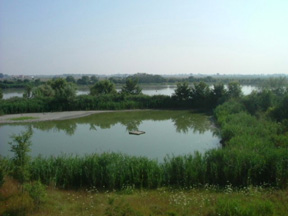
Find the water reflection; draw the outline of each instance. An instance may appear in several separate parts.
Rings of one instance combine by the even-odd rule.
[[[20,123],[15,125],[24,125],[28,127],[38,129],[42,131],[55,131],[59,132],[62,131],[66,134],[72,136],[76,131],[78,125],[89,125],[89,130],[97,132],[97,128],[104,129],[109,129],[115,125],[119,124],[125,127],[127,131],[138,130],[143,122],[148,120],[155,121],[171,120],[175,127],[176,132],[185,134],[192,130],[195,134],[197,132],[201,134],[208,130],[212,130],[211,123],[208,118],[208,117],[202,114],[193,113],[192,111],[168,111],[157,111],[117,112],[96,114],[89,116],[77,119],[58,121],[53,121],[37,122],[28,124]]]
[[[19,134],[20,132],[28,129],[33,130],[31,156],[35,157],[40,154],[44,156],[52,156],[61,155],[62,153],[69,154],[83,155],[92,153],[117,152],[135,156],[144,156],[161,161],[167,155],[181,155],[196,151],[205,152],[210,149],[219,147],[219,138],[213,135],[214,130],[208,116],[191,112],[186,110],[170,111],[141,111],[101,113],[81,118],[70,120],[9,124],[4,124],[0,125],[0,132],[1,136],[0,143],[0,155],[7,156],[11,156],[10,147],[8,144],[11,140],[10,136],[13,134]],[[135,130],[146,131],[145,135],[137,136],[131,136],[127,131]]]

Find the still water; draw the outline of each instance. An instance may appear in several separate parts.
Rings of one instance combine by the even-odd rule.
[[[18,134],[22,131],[30,129],[33,131],[31,153],[33,157],[40,155],[47,156],[53,155],[70,154],[85,155],[85,154],[109,152],[117,152],[135,156],[143,156],[160,161],[167,155],[181,155],[191,153],[198,151],[202,153],[210,149],[219,147],[219,139],[215,134],[215,130],[208,116],[201,114],[180,110],[182,111],[141,111],[119,112],[95,114],[90,116],[71,120],[53,121],[30,123],[4,124],[0,125],[0,154],[4,156],[12,156],[8,142],[12,141],[11,134]],[[129,131],[136,130],[144,131],[147,133],[140,135],[130,135]]]

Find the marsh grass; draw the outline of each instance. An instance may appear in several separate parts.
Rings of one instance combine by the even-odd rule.
[[[22,116],[24,117],[11,118],[8,120],[19,121],[31,120],[40,119],[38,117],[26,116]]]

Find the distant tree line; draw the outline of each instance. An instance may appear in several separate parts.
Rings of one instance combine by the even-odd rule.
[[[140,84],[175,84],[179,82],[196,83],[203,82],[209,85],[214,84],[227,84],[233,82],[237,82],[241,85],[250,85],[263,86],[267,85],[272,86],[277,86],[281,85],[284,86],[288,84],[286,77],[275,77],[277,78],[270,77],[268,78],[256,76],[255,77],[245,76],[208,76],[204,77],[196,76],[190,76],[186,78],[172,77],[166,77],[158,75],[149,74],[143,73],[139,73],[125,77],[120,77],[114,76],[107,78],[110,82],[119,85],[124,85],[127,79],[135,80]],[[13,88],[24,88],[28,86],[34,87],[43,84],[48,81],[39,80],[39,78],[35,79],[15,79],[17,78],[10,79],[6,79],[3,77],[5,79],[0,80],[0,89]],[[90,76],[84,75],[80,78],[76,79],[73,75],[69,75],[64,78],[67,82],[70,82],[76,84],[80,86],[91,86],[100,81],[104,78],[100,78],[95,75]],[[52,80],[58,79],[56,76]]]
[[[241,98],[248,111],[252,114],[256,113],[260,109],[271,109],[276,110],[280,109],[280,105],[271,108],[271,102],[280,101],[279,97],[285,95],[287,91],[286,87],[283,87],[285,80],[267,80],[260,93],[255,91],[247,97],[243,97],[240,84],[237,82],[231,82],[226,85],[222,83],[216,83],[211,86],[207,83],[203,82],[197,82],[190,84],[187,82],[178,82],[175,92],[172,96],[151,96],[143,95],[137,79],[127,77],[119,93],[116,91],[115,84],[110,80],[99,80],[90,86],[90,95],[76,95],[77,85],[73,82],[69,82],[69,77],[65,78],[52,79],[36,86],[28,85],[25,86],[25,91],[22,98],[12,98],[4,100],[2,99],[0,105],[0,109],[3,114],[7,114],[29,112],[41,112],[75,110],[108,109],[159,108],[188,108],[209,111],[228,100]],[[287,115],[283,108],[282,111],[277,112],[273,115]],[[4,96],[0,93],[0,99]],[[285,104],[281,106],[285,107]]]
[[[0,80],[0,89],[17,88],[24,88],[28,85],[33,86],[37,86],[44,83],[44,82],[39,79],[32,79],[34,80],[28,79],[2,79],[4,80]]]

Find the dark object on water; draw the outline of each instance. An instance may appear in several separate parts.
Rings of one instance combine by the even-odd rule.
[[[145,134],[145,132],[143,131],[129,131],[129,134],[134,135],[138,135]]]

